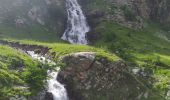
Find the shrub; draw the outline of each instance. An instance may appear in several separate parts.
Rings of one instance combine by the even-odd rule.
[[[134,12],[126,5],[122,6],[121,9],[122,9],[126,19],[131,21],[135,21],[136,20],[136,16]]]

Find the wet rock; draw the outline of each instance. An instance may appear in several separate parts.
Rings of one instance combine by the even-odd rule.
[[[167,93],[166,98],[169,99],[170,99],[170,89]]]
[[[93,19],[94,18],[100,18],[104,16],[106,14],[104,12],[99,10],[94,10],[96,11],[92,11],[89,13],[90,14],[86,16],[89,17]]]
[[[93,31],[88,32],[87,34],[87,38],[90,42],[90,44],[91,44],[95,43],[99,38],[100,40],[101,34],[102,33],[98,33],[92,30]]]
[[[53,98],[53,94],[49,92],[46,92],[45,96],[45,100],[55,100]]]

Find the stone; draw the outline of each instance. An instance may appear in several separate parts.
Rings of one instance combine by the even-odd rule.
[[[53,98],[53,94],[49,92],[46,92],[45,96],[45,100],[55,100]]]
[[[66,84],[66,88],[68,92],[69,98],[72,100],[90,100],[91,96],[91,93],[98,93],[100,97],[100,92],[111,91],[113,88],[115,84],[112,82],[116,79],[120,79],[122,75],[119,75],[123,72],[122,71],[126,70],[126,64],[122,64],[124,63],[122,61],[114,63],[110,61],[109,62],[106,58],[96,59],[95,60],[96,56],[95,53],[91,52],[79,52],[81,53],[76,53],[63,57],[62,62],[66,65],[64,69],[61,69],[61,71],[59,74],[58,79],[64,84]],[[108,95],[108,97],[112,98],[112,95]],[[114,69],[113,71],[109,71],[112,69]],[[78,95],[77,97],[77,93],[78,91]],[[92,91],[94,92],[89,92]]]

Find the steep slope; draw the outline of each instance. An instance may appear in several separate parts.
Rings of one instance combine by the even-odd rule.
[[[168,99],[169,97],[169,83],[170,75],[169,77],[170,69],[169,71],[170,59],[170,47],[169,49],[170,41],[169,43],[170,38],[168,22],[169,18],[169,10],[168,0],[161,0],[163,1],[155,0],[137,0],[133,1],[129,0],[106,0],[108,1],[103,0],[99,1],[93,0],[86,1],[80,0],[86,13],[89,22],[92,28],[91,32],[88,33],[88,38],[91,42],[91,45],[95,45],[95,46],[103,48],[115,53],[125,60],[131,66],[130,70],[134,71],[134,68],[137,72],[133,73],[138,76],[136,77],[140,80],[151,89],[159,92],[163,96]],[[143,76],[141,73],[142,70],[149,74]]]
[[[169,27],[168,25],[169,21],[170,14],[169,11],[170,9],[168,0],[132,0],[99,0],[101,1],[93,0],[79,0],[84,9],[84,10],[89,17],[88,17],[92,23],[99,22],[97,21],[101,18],[103,18],[106,20],[114,21],[124,26],[137,29],[140,29],[145,27],[145,24],[144,24],[146,20],[150,20],[161,23],[163,25]],[[97,16],[98,20],[95,20]]]
[[[139,80],[128,70],[129,68],[121,59],[116,56],[112,54],[108,54],[107,52],[100,49],[84,46],[76,46],[65,44],[51,44],[37,42],[23,41],[24,45],[17,42],[10,42],[2,41],[0,42],[16,48],[20,48],[23,50],[34,50],[42,54],[46,52],[41,52],[41,47],[47,46],[52,49],[48,52],[51,57],[59,63],[61,56],[66,55],[62,59],[62,63],[65,63],[65,65],[61,64],[61,68],[62,70],[59,75],[58,80],[66,85],[66,89],[68,90],[69,97],[75,100],[89,100],[93,99],[106,100],[113,99],[120,100],[125,98],[129,100],[133,99],[146,100],[160,100],[164,98],[156,92],[149,88]],[[16,91],[18,94],[11,95],[3,94],[1,98],[9,98],[17,95],[26,97],[30,100],[34,100],[31,96],[39,100],[43,100],[38,98],[42,95],[35,95],[44,89],[43,83],[46,78],[46,71],[52,67],[47,67],[47,68],[36,66],[28,66],[23,68],[20,72],[22,74],[17,77],[21,77],[22,81],[28,84],[28,89],[30,90],[29,95],[26,91],[26,94],[19,94],[21,90]],[[11,63],[19,64],[18,62],[12,61]],[[13,83],[9,89],[15,85]],[[72,53],[79,51],[81,53]],[[46,98],[50,98],[50,95],[48,93],[48,97]],[[9,94],[14,92],[8,91]],[[10,72],[9,68],[6,72]],[[146,74],[144,70],[142,74]],[[37,47],[35,44],[40,44]],[[111,93],[107,94],[109,90]],[[15,54],[14,57],[18,57]],[[28,64],[32,64],[29,61]],[[3,75],[1,78],[5,78]],[[34,45],[29,45],[33,43]],[[128,90],[128,94],[126,93]],[[34,75],[35,77],[31,76]],[[20,87],[17,88],[21,89]],[[29,44],[24,43],[30,43]],[[8,66],[11,67],[11,65]],[[12,80],[14,79],[9,79]]]
[[[65,29],[66,18],[66,14],[65,5],[63,0],[17,0],[1,0],[0,3],[0,37],[9,38],[29,39],[40,40],[51,40],[55,41],[56,38],[60,37],[63,33]],[[44,38],[48,37],[47,38],[47,39]]]
[[[42,89],[43,84],[43,80],[46,78],[46,74],[43,70],[38,67],[39,66],[38,62],[34,61],[28,56],[16,50],[9,47],[0,45],[0,53],[1,51],[0,58],[0,95],[0,99],[3,100],[7,100],[11,97],[14,97],[18,95],[22,96],[23,97],[19,97],[23,100],[24,100],[24,98],[23,96],[27,96],[31,94],[33,94]]]
[[[55,40],[54,36],[58,39],[63,35],[64,31],[66,28],[67,16],[66,12],[65,1],[63,0],[36,0],[38,1],[30,0],[1,0],[0,7],[1,12],[0,15],[0,23],[1,37],[11,37],[18,38],[16,37],[27,38],[33,38],[38,39],[45,38],[45,35],[46,36],[50,37],[46,40],[49,40],[49,38],[54,38],[53,41]],[[94,0],[78,0],[81,5],[90,25],[92,29],[98,24],[102,21],[106,20],[118,23],[126,27],[132,28],[137,30],[140,29],[140,30],[147,27],[148,20],[151,20],[160,24],[161,24],[161,27],[167,31],[169,30],[169,16],[170,18],[169,11],[170,9],[168,0],[161,0],[163,1],[155,0],[134,0],[136,1],[130,0],[102,0],[98,1]],[[17,30],[22,30],[24,31],[19,31]],[[15,31],[15,33],[12,32]],[[45,34],[48,33],[48,35]]]
[[[118,24],[113,22],[107,21],[101,23],[90,33],[88,33],[94,37],[92,37],[88,38],[92,40],[92,45],[103,48],[115,53],[125,60],[132,68],[130,70],[137,69],[137,73],[136,71],[135,74],[140,76],[136,76],[146,84],[148,84],[148,88],[154,89],[160,92],[165,97],[169,95],[169,86],[170,72],[169,68],[170,62],[170,52],[169,54],[170,49],[169,47],[170,43],[168,38],[167,36],[163,34],[168,34],[164,31],[160,31],[161,29],[157,26],[153,26],[151,25],[147,28],[142,31],[138,31],[128,28],[121,26]],[[143,76],[141,70],[145,70],[147,74]],[[163,36],[167,38],[165,38],[161,37]],[[150,81],[147,83],[144,82]]]
[[[2,54],[0,54],[0,67],[2,68],[0,76],[1,81],[0,82],[2,89],[1,91],[0,89],[1,95],[0,99],[5,100],[11,98],[19,98],[21,99],[26,98],[29,100],[44,100],[40,98],[42,98],[46,96],[44,92],[46,87],[47,74],[47,70],[50,70],[58,67],[62,67],[63,66],[62,62],[60,65],[60,57],[67,54],[77,52],[84,51],[96,52],[96,55],[100,58],[106,58],[112,61],[117,61],[121,58],[119,58],[113,54],[110,54],[103,50],[91,47],[85,46],[81,46],[65,44],[61,44],[53,43],[54,44],[49,43],[31,42],[33,43],[27,42],[30,44],[22,44],[18,42],[17,42],[0,41],[0,50]],[[36,61],[33,61],[29,56],[25,54],[20,50],[27,51],[34,51],[41,55],[48,56],[46,57],[54,60],[58,64],[54,66],[49,66],[46,64],[40,64]],[[18,51],[14,49],[10,48],[11,46],[12,47],[18,49]],[[1,44],[10,46],[10,47],[4,46]],[[52,49],[50,51],[49,47],[50,48]],[[3,83],[5,82],[6,84]]]

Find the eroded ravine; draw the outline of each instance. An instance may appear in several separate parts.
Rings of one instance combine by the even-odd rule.
[[[58,73],[60,69],[59,68],[54,71],[52,70],[48,70],[47,73],[50,78],[47,80],[47,89],[50,94],[51,92],[53,96],[53,100],[68,100],[67,93],[66,89],[65,89],[64,85],[63,85],[59,82],[57,81]],[[41,63],[45,63],[49,65],[50,66],[54,66],[52,65],[56,66],[56,63],[52,61],[49,59],[48,59],[41,55],[36,54],[34,51],[27,51],[27,55],[28,53],[32,58],[37,60],[41,62]]]

